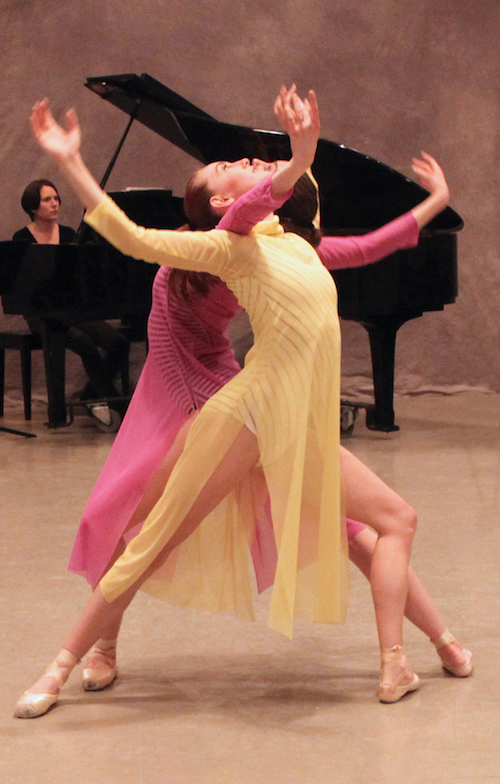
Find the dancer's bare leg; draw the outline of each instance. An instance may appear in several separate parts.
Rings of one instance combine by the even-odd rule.
[[[346,516],[367,524],[376,531],[378,535],[372,558],[370,576],[379,636],[381,648],[390,648],[403,642],[402,627],[408,589],[408,572],[410,555],[416,524],[416,515],[413,509],[396,493],[392,490],[366,466],[347,450],[341,447],[341,463],[345,494]]]
[[[404,612],[410,620],[433,640],[437,639],[446,628],[443,620],[414,572],[410,569],[408,575],[408,585],[409,591]],[[186,436],[195,414],[181,429],[171,449],[160,465],[143,498],[137,508],[127,528],[131,528],[145,519],[160,497],[172,470],[184,446]],[[349,552],[351,558],[369,580],[373,556],[377,542],[377,536],[366,529],[351,541]],[[359,464],[375,481],[375,491],[389,492],[384,502],[389,515],[401,515],[400,506],[406,513],[410,509],[402,500],[363,465]],[[118,635],[122,616],[115,617],[103,633],[104,640],[115,641]],[[458,664],[463,656],[459,643],[453,643],[446,646],[440,651]],[[122,539],[118,545],[105,571],[109,569],[126,548]],[[352,480],[353,470],[348,468],[352,463],[349,453],[343,455],[344,469],[347,464],[347,474]],[[401,640],[397,644],[402,644],[402,627],[399,636],[394,638]],[[86,667],[93,667],[93,660],[89,659]],[[366,474],[363,470],[363,483]],[[393,647],[389,643],[386,647]]]
[[[117,659],[117,643],[123,615],[118,615],[103,631],[103,636],[97,640],[88,655],[82,675],[82,686],[87,691],[99,691],[112,684],[118,674]],[[173,468],[183,450],[188,432],[199,411],[191,414],[180,429],[170,449],[158,467],[147,488],[143,497],[136,508],[125,529],[124,533],[144,521],[152,510],[162,495]],[[116,548],[101,577],[109,570],[125,550],[126,544],[123,536],[117,544]]]
[[[243,426],[232,444],[198,496],[190,510],[167,545],[143,575],[128,589],[112,602],[108,603],[97,586],[82,614],[63,644],[63,650],[57,657],[56,662],[67,652],[74,658],[73,666],[65,663],[63,683],[67,679],[72,668],[99,638],[103,638],[105,633],[117,623],[141,586],[165,561],[173,550],[182,543],[243,478],[258,461],[259,453],[256,436]],[[33,695],[44,694],[57,694],[62,684],[50,672],[46,672],[42,677],[20,700],[15,714],[20,717],[33,717],[46,711],[52,702],[40,713],[22,711]]]
[[[433,641],[437,640],[446,630],[446,624],[414,570],[410,567],[408,573],[408,591],[405,612],[406,618]],[[366,528],[349,541],[349,558],[360,570],[369,581],[370,579],[371,563],[378,536]],[[437,652],[440,657],[447,665],[451,664],[455,667],[462,667],[468,658],[459,642],[454,641],[439,648]]]
[[[381,652],[381,679],[378,695],[382,702],[396,702],[406,693],[418,688],[418,677],[412,673],[407,663],[403,647],[403,620],[407,598],[409,561],[416,524],[416,514],[410,506],[352,454],[341,446],[341,466],[345,495],[346,516],[367,524],[376,531],[378,535],[372,558],[370,579]]]
[[[105,600],[97,586],[88,604],[74,628],[66,640],[63,647],[79,659],[90,647],[97,638],[103,636],[103,632],[122,615],[140,587],[165,561],[173,550],[189,536],[203,520],[241,480],[250,469],[257,463],[259,455],[256,437],[244,426],[202,490],[185,518],[168,544],[142,576],[133,585],[114,601],[109,603]]]

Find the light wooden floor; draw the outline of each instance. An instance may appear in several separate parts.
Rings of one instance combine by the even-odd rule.
[[[0,432],[2,500],[0,514],[3,560],[1,583],[1,659],[0,780],[3,784],[339,784],[423,784],[500,782],[500,657],[499,396],[492,395],[406,397],[397,401],[398,435],[368,433],[361,420],[346,445],[419,510],[419,523],[413,563],[456,634],[474,653],[476,669],[472,677],[463,681],[444,675],[431,645],[418,631],[408,626],[406,637],[412,664],[422,678],[422,690],[395,705],[381,705],[376,699],[378,652],[369,590],[362,577],[354,573],[348,624],[344,627],[300,625],[292,643],[267,630],[265,626],[171,608],[141,594],[126,616],[120,647],[120,677],[111,689],[94,695],[80,691],[78,671],[73,674],[57,707],[35,721],[13,720],[11,711],[19,694],[33,682],[58,651],[63,636],[88,594],[85,581],[64,571],[79,518],[113,438],[97,432],[88,419],[79,418],[71,428],[51,433],[44,428],[44,408],[36,407],[33,423],[26,427],[18,408],[7,408],[3,425],[36,431],[38,438],[27,440]],[[259,617],[264,618],[267,597],[259,599]]]

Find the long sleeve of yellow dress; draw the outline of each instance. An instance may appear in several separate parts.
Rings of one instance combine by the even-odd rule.
[[[94,228],[120,250],[130,256],[149,262],[176,268],[198,271],[209,271],[222,278],[232,275],[238,275],[244,263],[245,253],[235,253],[234,247],[243,237],[226,231],[214,230],[205,232],[177,231],[146,229],[135,224],[127,217],[111,198],[106,195],[98,206],[92,212],[85,214],[85,221]]]
[[[294,618],[305,618],[320,622],[341,622],[345,615],[347,595],[347,544],[341,513],[341,487],[339,457],[340,336],[335,285],[312,248],[298,236],[284,233],[276,219],[259,224],[247,237],[219,231],[184,233],[144,229],[136,226],[107,198],[85,220],[123,252],[146,261],[195,270],[207,271],[222,277],[249,315],[256,340],[243,370],[206,402],[189,433],[186,445],[161,498],[125,552],[99,584],[105,599],[111,602],[139,578],[168,543],[243,426],[256,433],[261,463],[201,524],[161,567],[162,579],[148,578],[143,589],[170,602],[215,611],[230,611],[243,618],[252,618],[253,587],[248,564],[248,546],[255,517],[268,489],[278,557],[268,619],[269,626],[292,637]]]

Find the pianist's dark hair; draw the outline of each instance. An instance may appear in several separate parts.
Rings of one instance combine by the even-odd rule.
[[[318,210],[318,195],[316,187],[308,175],[304,174],[296,183],[293,194],[277,212],[284,230],[299,234],[314,247],[318,246],[321,240],[321,231],[312,224]],[[211,208],[210,199],[212,194],[204,181],[195,173],[188,182],[184,198],[184,211],[191,230],[209,230],[215,228],[221,217]],[[220,279],[207,273],[179,270],[172,270],[169,277],[169,288],[177,298],[188,300],[206,296],[212,287]]]
[[[55,185],[50,181],[46,179],[39,179],[31,182],[26,186],[21,198],[21,205],[24,211],[29,215],[31,220],[34,221],[34,213],[40,206],[40,194],[43,186],[48,186],[53,188],[56,192],[60,204],[62,202],[58,191]]]

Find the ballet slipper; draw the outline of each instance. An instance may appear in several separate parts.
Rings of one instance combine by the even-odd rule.
[[[82,677],[82,685],[84,690],[89,691],[96,691],[104,689],[114,681],[118,672],[118,668],[116,664],[116,646],[117,640],[107,640],[99,639],[90,651]]]
[[[462,647],[447,628],[436,640],[431,641],[435,647],[441,659],[443,668],[452,674],[456,677],[467,677],[471,674],[473,669],[472,660],[472,652],[462,648],[462,652],[464,656],[464,661],[460,664],[456,664],[448,658],[442,649],[453,642]]]
[[[75,665],[80,661],[68,651],[63,648],[54,661],[47,669],[42,678],[51,677],[55,682],[55,692],[48,692],[34,693],[26,690],[19,700],[15,708],[14,717],[19,718],[35,718],[46,713],[52,705],[56,703],[59,697],[60,690],[68,678]]]
[[[379,700],[384,703],[393,703],[399,701],[406,693],[414,691],[419,688],[419,679],[417,675],[412,672],[407,662],[404,647],[397,645],[391,648],[381,650],[381,674],[380,685],[378,691]]]

